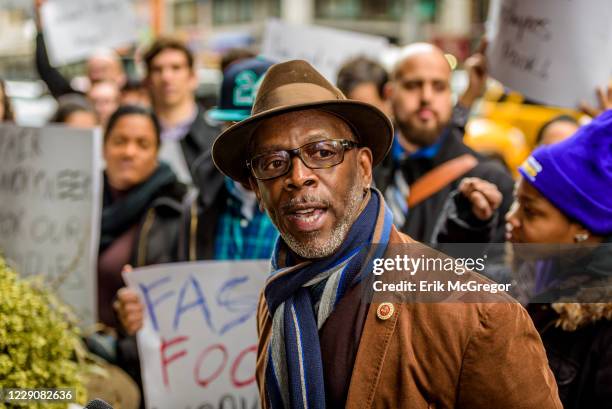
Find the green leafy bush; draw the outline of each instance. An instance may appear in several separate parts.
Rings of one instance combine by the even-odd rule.
[[[75,357],[80,340],[77,328],[69,323],[69,309],[61,304],[51,293],[44,289],[41,279],[28,280],[18,277],[17,273],[7,266],[5,260],[0,256],[0,388],[75,388],[78,402],[83,403],[86,399],[86,392],[80,375],[83,369]],[[67,407],[67,404],[54,404],[32,403],[25,406],[0,402],[0,409],[11,407],[31,407],[60,408]]]

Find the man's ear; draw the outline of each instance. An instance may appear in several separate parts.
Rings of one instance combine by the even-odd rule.
[[[367,146],[359,149],[357,158],[358,162],[358,166],[360,170],[361,176],[363,178],[364,186],[371,187],[372,179],[372,168],[373,158],[371,150]]]

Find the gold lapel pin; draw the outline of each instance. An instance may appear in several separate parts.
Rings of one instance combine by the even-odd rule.
[[[392,317],[392,316],[394,312],[395,308],[393,304],[389,302],[384,302],[379,305],[377,309],[377,317],[382,320],[386,320]]]

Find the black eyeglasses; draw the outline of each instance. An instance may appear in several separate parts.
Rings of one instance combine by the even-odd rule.
[[[272,151],[260,154],[254,157],[245,164],[250,168],[255,178],[259,180],[269,180],[286,174],[291,168],[293,157],[298,156],[305,165],[311,169],[320,169],[333,167],[343,162],[344,158],[344,152],[358,146],[357,142],[339,139],[334,139],[330,140],[323,140],[309,143],[295,149]]]

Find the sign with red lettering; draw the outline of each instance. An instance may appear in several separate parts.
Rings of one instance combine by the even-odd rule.
[[[138,291],[145,306],[146,315],[144,328],[138,333],[138,341],[146,405],[147,409],[228,408],[253,409],[260,407],[255,378],[255,367],[257,348],[256,315],[258,296],[269,274],[269,260],[253,261],[210,261],[166,264],[140,268],[123,275],[126,282]]]

